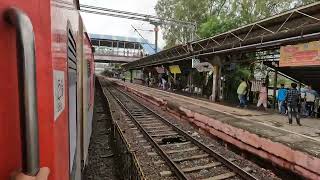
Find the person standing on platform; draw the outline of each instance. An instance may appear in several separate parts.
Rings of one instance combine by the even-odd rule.
[[[268,98],[267,91],[266,83],[262,83],[262,85],[259,92],[259,97],[257,105],[257,106],[259,109],[261,105],[263,105],[265,112],[267,109],[267,102]]]
[[[281,84],[281,87],[278,91],[278,97],[277,95],[278,105],[279,113],[281,114],[285,114],[286,112],[285,103],[287,91],[287,89],[285,89],[284,84]]]
[[[251,90],[252,84],[250,80],[247,80],[246,82],[247,86],[246,95],[245,93],[246,104],[249,104],[251,101]]]
[[[314,108],[314,106],[317,94],[316,91],[313,90],[311,86],[308,86],[308,88],[305,94],[306,109],[307,113],[308,116],[311,117],[313,116]]]
[[[239,86],[238,87],[237,92],[239,100],[239,106],[237,107],[245,107],[245,108],[247,107],[246,100],[246,95],[245,97],[247,90],[247,84],[244,78],[240,79],[242,80]]]
[[[162,79],[161,77],[162,85],[162,89],[165,90],[166,90],[167,81],[168,77],[166,74],[163,74]]]
[[[295,116],[297,124],[300,126],[301,126],[300,119],[300,111],[299,109],[301,97],[300,99],[300,92],[295,88],[297,88],[297,84],[296,83],[292,83],[291,85],[291,89],[288,90],[286,98],[288,109],[288,114],[289,124],[292,124],[292,120],[293,116]]]

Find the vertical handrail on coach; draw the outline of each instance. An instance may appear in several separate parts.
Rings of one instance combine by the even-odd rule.
[[[22,11],[22,10],[13,7],[6,10],[4,14],[5,21],[9,24],[15,27],[16,31],[16,43],[18,74],[18,78],[19,100],[20,105],[19,109],[20,113],[21,134],[22,150],[22,170],[25,174],[32,175],[36,175],[39,170],[39,146],[37,101],[36,80],[36,69],[35,48],[35,44],[33,28],[31,21],[27,15]]]

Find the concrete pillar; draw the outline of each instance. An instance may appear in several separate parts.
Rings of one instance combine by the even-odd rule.
[[[210,99],[211,101],[216,102],[217,99],[220,99],[221,91],[220,93],[221,83],[221,67],[219,65],[215,65],[213,68],[213,76],[212,81],[213,79],[212,88],[212,93]]]
[[[213,59],[209,60],[209,61],[213,66],[213,76],[212,93],[210,97],[210,100],[215,102],[219,97],[220,99],[221,91],[220,93],[221,85],[221,69],[222,61],[220,56],[214,56]]]

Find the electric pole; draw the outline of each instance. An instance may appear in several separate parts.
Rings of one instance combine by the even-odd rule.
[[[155,38],[155,53],[159,52],[158,51],[158,35],[159,27],[160,23],[156,22],[151,22],[151,25],[152,23],[155,27],[154,26]]]
[[[168,24],[179,25],[182,27],[191,28],[193,32],[190,36],[191,36],[191,40],[194,40],[194,34],[196,29],[196,23],[172,19],[166,19],[162,18],[152,15],[143,14],[130,12],[111,9],[106,8],[87,5],[81,4],[80,7],[81,7],[80,11],[86,13],[96,14],[120,18],[129,19],[148,22],[153,25],[154,25],[155,39],[155,53],[157,53],[158,49],[158,36],[159,26],[162,24]]]

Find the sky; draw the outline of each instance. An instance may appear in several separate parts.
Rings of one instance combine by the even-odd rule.
[[[153,30],[154,26],[149,24],[148,22],[131,20],[100,15],[84,13],[82,12],[81,14],[86,28],[89,33],[112,35],[132,37],[140,38],[140,36],[136,33],[132,27],[133,26],[138,29],[149,30]],[[133,12],[151,15],[156,15],[155,8],[154,10],[157,0],[80,0],[80,4],[90,5],[95,6],[118,10]],[[154,32],[145,31],[139,30],[140,34],[146,39],[154,45]],[[165,43],[162,36],[162,32],[160,27],[158,42],[158,46],[162,49],[164,47]]]

